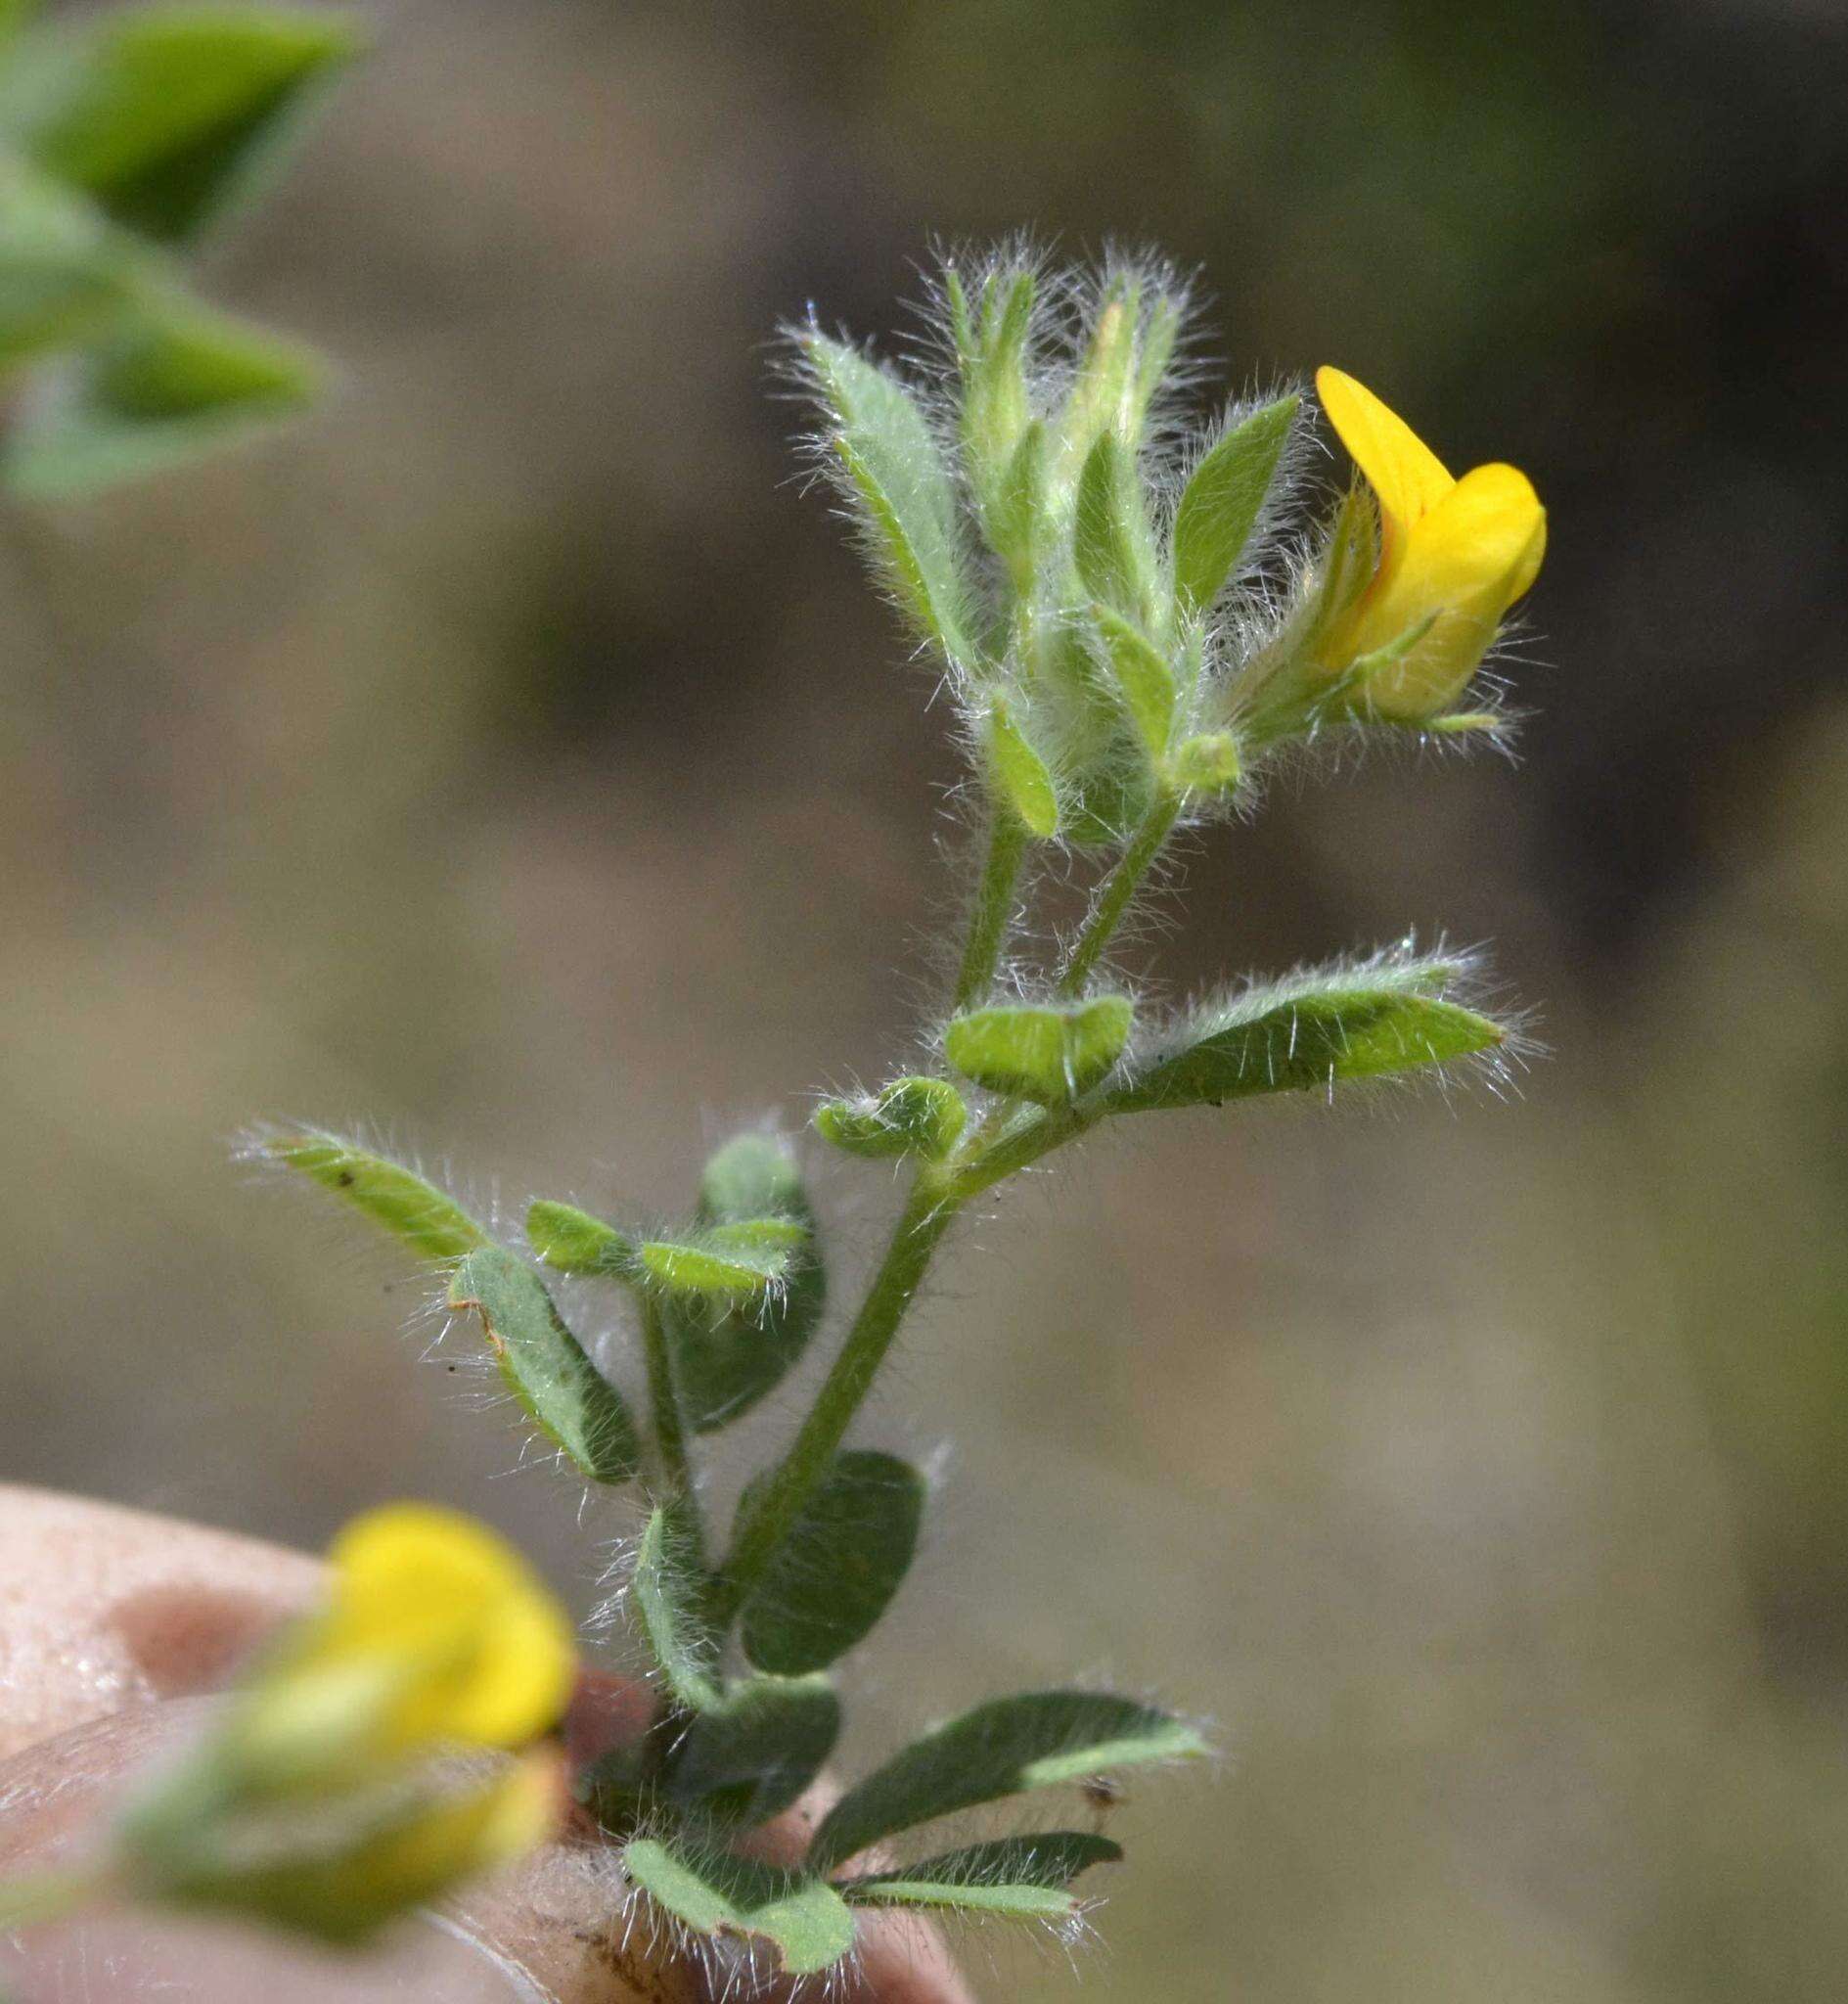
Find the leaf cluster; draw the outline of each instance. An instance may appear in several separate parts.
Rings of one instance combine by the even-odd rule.
[[[300,411],[317,393],[323,369],[303,345],[203,303],[190,288],[185,262],[208,232],[252,202],[276,172],[308,112],[363,43],[356,18],[330,8],[261,4],[150,4],[45,25],[23,22],[29,8],[14,5],[0,19],[0,368],[16,400],[0,455],[0,480],[33,500],[77,495],[178,464]]]

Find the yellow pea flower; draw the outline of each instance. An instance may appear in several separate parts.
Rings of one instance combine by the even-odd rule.
[[[330,1549],[331,1602],[249,1686],[236,1738],[245,1759],[265,1761],[277,1774],[297,1769],[306,1783],[336,1779],[343,1760],[402,1757],[441,1744],[514,1748],[525,1744],[558,1723],[571,1687],[575,1667],[571,1629],[563,1611],[511,1546],[472,1519],[430,1506],[405,1503],[375,1510],[346,1526]]]
[[[126,1811],[116,1826],[118,1882],[136,1895],[168,1904],[244,1912],[329,1939],[356,1939],[467,1877],[531,1849],[559,1826],[566,1801],[562,1751],[529,1745],[559,1724],[576,1673],[572,1632],[564,1613],[509,1544],[471,1519],[429,1506],[398,1503],[352,1522],[330,1548],[328,1605],[298,1624],[242,1685],[217,1730]],[[456,1749],[528,1750],[494,1768],[441,1757]]]
[[[1528,478],[1510,465],[1488,463],[1456,479],[1403,420],[1353,378],[1325,365],[1315,377],[1323,408],[1377,500],[1380,523],[1378,561],[1372,579],[1317,649],[1325,669],[1341,673],[1360,665],[1365,678],[1358,700],[1375,714],[1414,723],[1436,715],[1462,693],[1510,607],[1531,587],[1546,548],[1546,515]]]
[[[488,1783],[463,1792],[385,1802],[376,1811],[362,1799],[329,1831],[285,1828],[268,1842],[233,1839],[202,1859],[181,1851],[178,1870],[152,1888],[166,1904],[242,1914],[333,1942],[360,1941],[402,1913],[426,1905],[460,1884],[533,1851],[560,1827],[568,1801],[562,1754],[540,1750],[524,1755]]]

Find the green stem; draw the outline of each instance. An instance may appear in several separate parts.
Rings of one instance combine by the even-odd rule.
[[[840,1349],[793,1444],[769,1478],[754,1508],[742,1527],[717,1582],[714,1611],[721,1629],[735,1618],[818,1487],[872,1385],[923,1279],[934,1251],[956,1214],[961,1199],[935,1170],[925,1166],[919,1171],[882,1260]]]
[[[1020,820],[1005,803],[997,800],[992,808],[986,854],[970,916],[969,927],[953,1001],[957,1010],[966,1008],[986,990],[994,977],[1009,929],[1015,884],[1027,849],[1028,834]]]
[[[650,1289],[640,1290],[641,1332],[654,1440],[667,1483],[681,1498],[683,1523],[694,1547],[691,1555],[703,1572],[706,1562],[704,1526],[696,1495],[685,1423],[674,1378],[673,1361],[664,1327],[659,1299]]]
[[[1101,887],[1060,979],[1058,993],[1067,997],[1077,995],[1109,943],[1148,872],[1166,842],[1181,808],[1182,794],[1163,786],[1128,845]]]

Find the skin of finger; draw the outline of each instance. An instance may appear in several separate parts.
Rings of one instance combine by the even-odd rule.
[[[217,1690],[276,1626],[312,1602],[322,1573],[318,1561],[262,1541],[100,1502],[0,1483],[0,1757],[127,1708]],[[513,1880],[467,1901],[470,1928],[530,1967],[563,2004],[622,2004],[698,1998],[699,1985],[647,1951],[611,1955],[597,1921],[611,1891],[582,1846],[555,1845]],[[859,2004],[973,2004],[936,1931],[914,1915],[866,1915],[858,1969],[845,1995]],[[583,1680],[566,1723],[566,1745],[578,1760],[634,1736],[650,1715],[648,1692],[630,1681],[591,1672]],[[824,1783],[767,1833],[769,1848],[792,1857],[836,1792]]]

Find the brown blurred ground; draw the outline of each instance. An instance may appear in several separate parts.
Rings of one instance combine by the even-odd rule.
[[[279,444],[93,508],[9,520],[0,553],[0,1108],[12,1168],[0,1235],[9,1332],[0,1471],[313,1544],[363,1502],[415,1491],[487,1510],[593,1597],[568,1506],[510,1449],[394,1337],[421,1290],[315,1209],[247,1188],[223,1142],[253,1115],[367,1117],[515,1204],[536,1191],[671,1210],[723,1127],[894,1058],[920,999],[916,932],[938,908],[946,761],[919,680],[815,500],[795,494],[762,342],[802,307],[893,335],[924,242],[1034,223],[1077,246],[1146,236],[1203,265],[1233,380],[1337,360],[1380,386],[1457,463],[1512,458],[1554,509],[1522,767],[1375,762],[1337,787],[1280,788],[1263,821],[1193,860],[1173,983],[1437,927],[1492,945],[1555,1051],[1514,1107],[1465,1099],[1151,1126],[1107,1144],[970,1233],[871,1430],[893,1444],[958,1443],[899,1635],[854,1674],[863,1747],[1007,1683],[1095,1668],[1218,1718],[1231,1757],[1219,1778],[1135,1790],[1098,1993],[1275,2004],[1829,1999],[1848,1956],[1848,1271],[1841,1233],[1848,978],[1848,695],[1842,687],[1843,18],[1824,6],[1199,8],[1133,0],[664,8],[428,0],[396,8],[274,207],[216,255],[215,292],[322,339],[346,371],[336,406]],[[877,1170],[820,1168],[841,1272],[868,1253],[889,1197]],[[1063,1963],[1006,1948],[996,1994],[1065,1995]],[[774,1438],[786,1406],[730,1450],[729,1479]]]

